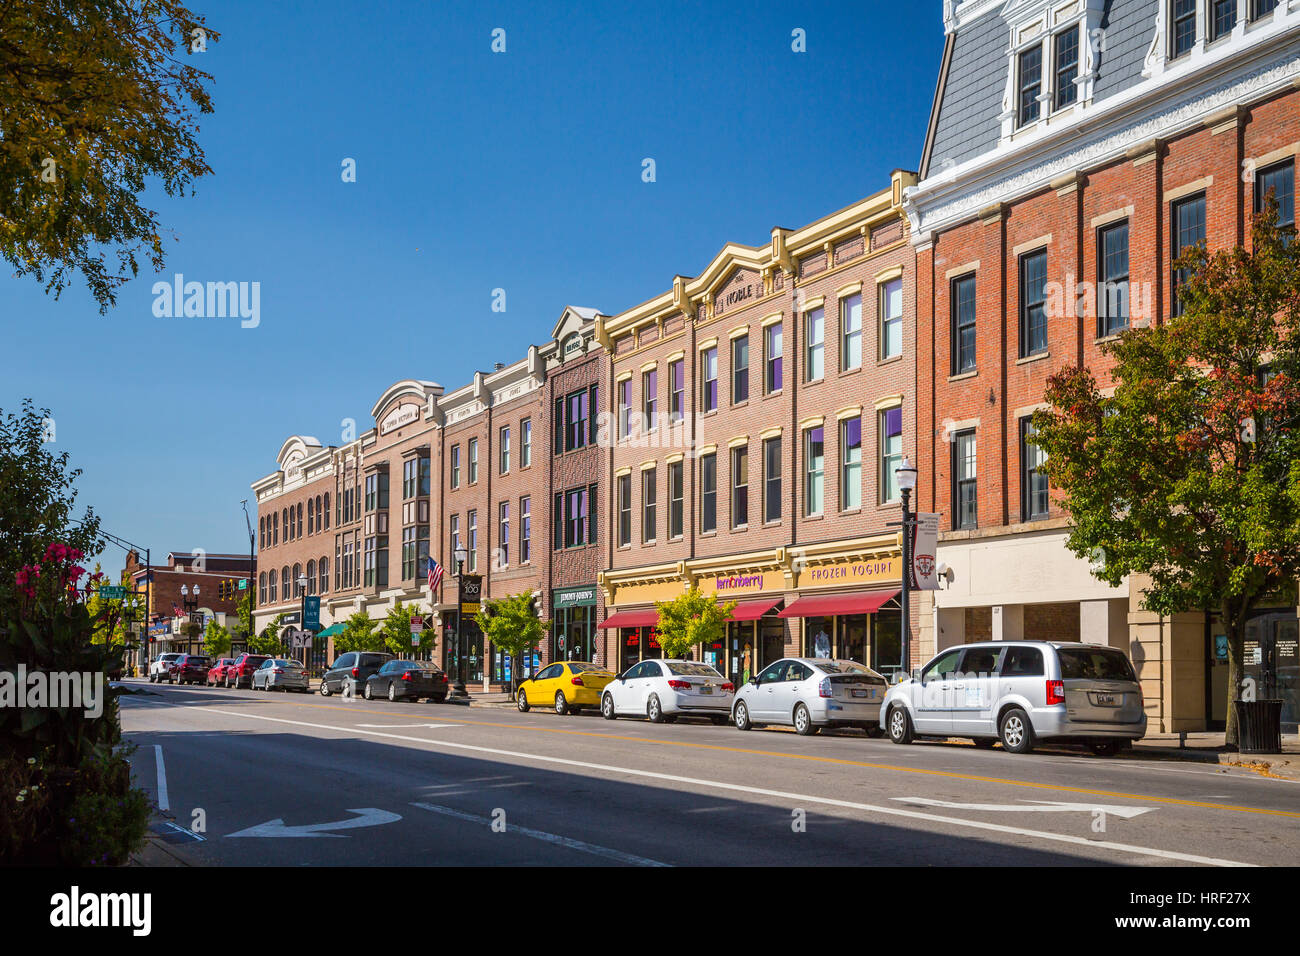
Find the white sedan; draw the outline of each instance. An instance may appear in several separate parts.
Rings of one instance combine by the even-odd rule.
[[[636,664],[605,686],[601,701],[601,712],[605,719],[612,720],[619,716],[645,716],[653,723],[672,722],[679,715],[710,717],[715,724],[725,724],[731,711],[734,685],[711,666],[699,662],[679,660],[645,660]]]
[[[773,663],[736,692],[732,715],[737,730],[747,730],[767,724],[792,725],[800,735],[815,734],[823,726],[856,726],[877,737],[881,732],[878,726],[880,709],[888,689],[888,682],[882,675],[856,661],[822,658],[785,658]]]

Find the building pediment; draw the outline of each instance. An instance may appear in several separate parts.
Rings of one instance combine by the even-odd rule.
[[[384,420],[403,405],[415,404],[422,411],[428,407],[429,398],[441,395],[443,391],[442,386],[436,382],[419,380],[402,380],[391,385],[386,389],[372,408],[371,415],[377,425],[381,425]]]

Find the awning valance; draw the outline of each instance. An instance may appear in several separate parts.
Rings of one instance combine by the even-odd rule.
[[[658,611],[654,608],[621,611],[614,613],[597,626],[601,629],[620,627],[637,627],[653,625],[658,622]]]
[[[777,617],[807,617],[873,613],[899,593],[898,589],[877,591],[807,596],[799,598],[779,613]]]
[[[742,601],[738,602],[732,613],[730,620],[743,622],[757,620],[782,601],[781,597]]]

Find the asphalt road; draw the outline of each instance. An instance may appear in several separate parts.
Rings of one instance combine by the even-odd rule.
[[[1100,758],[1082,751],[1046,750],[1020,756],[948,742],[920,742],[904,748],[851,731],[802,738],[783,729],[747,732],[686,719],[672,725],[488,708],[169,686],[130,681],[142,693],[122,697],[122,718],[137,778],[175,823],[169,830],[180,854],[196,863],[254,865],[1177,865],[1290,865],[1300,858],[1300,783],[1238,770],[1154,759]]]

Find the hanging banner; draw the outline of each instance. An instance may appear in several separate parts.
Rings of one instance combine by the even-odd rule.
[[[917,513],[914,517],[915,522],[911,550],[910,587],[916,590],[935,590],[939,588],[936,557],[939,522],[940,515],[936,513]]]

